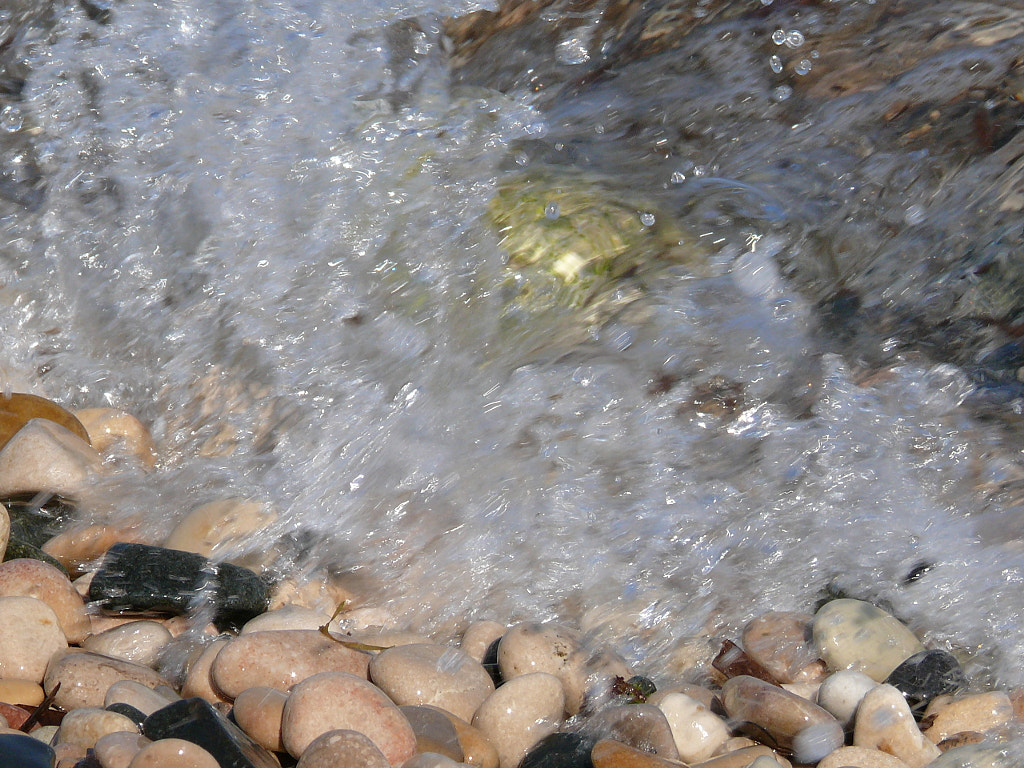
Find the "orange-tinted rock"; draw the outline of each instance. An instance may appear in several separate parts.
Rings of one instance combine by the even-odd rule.
[[[82,440],[89,443],[90,437],[85,427],[74,415],[49,399],[26,393],[13,393],[8,396],[0,395],[0,449],[4,446],[14,434],[32,419],[45,419],[56,423],[68,430]]]

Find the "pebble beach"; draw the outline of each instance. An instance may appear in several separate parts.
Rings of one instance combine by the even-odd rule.
[[[142,527],[89,524],[78,518],[75,502],[99,476],[120,466],[151,467],[160,453],[145,425],[131,414],[104,408],[70,412],[44,398],[13,393],[1,402],[0,543],[5,552],[0,581],[0,768],[276,768],[442,768],[459,765],[492,768],[771,768],[776,765],[838,768],[1011,768],[1017,764],[1011,750],[1024,722],[1024,690],[987,690],[968,678],[963,649],[924,646],[909,626],[883,607],[852,596],[834,595],[813,613],[765,611],[732,637],[714,633],[692,639],[693,656],[675,670],[634,668],[613,648],[600,645],[575,626],[547,621],[463,621],[456,640],[440,642],[414,631],[337,579],[283,576],[251,558],[232,563],[215,556],[226,539],[256,533],[267,524],[267,509],[253,500],[227,499],[198,507],[156,541]]]

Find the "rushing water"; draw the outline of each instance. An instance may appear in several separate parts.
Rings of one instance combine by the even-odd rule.
[[[653,276],[639,305],[579,332],[572,317],[509,320],[502,303],[503,252],[484,215],[498,185],[566,121],[586,125],[608,100],[674,99],[667,90],[608,92],[550,108],[515,87],[504,93],[473,83],[453,86],[440,33],[443,19],[483,7],[474,3],[384,5],[377,0],[185,0],[98,5],[23,0],[0,18],[10,95],[0,99],[0,296],[4,387],[44,394],[72,407],[115,406],[151,423],[162,458],[152,474],[128,467],[107,481],[86,513],[100,520],[142,517],[155,538],[201,502],[239,495],[272,502],[279,522],[245,547],[255,552],[286,536],[278,569],[307,575],[327,566],[364,577],[367,604],[387,605],[396,624],[449,635],[473,618],[559,618],[582,626],[656,675],[686,637],[711,631],[728,634],[768,608],[812,610],[829,585],[889,604],[932,644],[960,649],[978,681],[1024,682],[1024,526],[1020,521],[1021,441],[1015,424],[963,407],[976,385],[961,366],[908,352],[866,372],[822,335],[813,300],[783,270],[796,240],[773,222],[791,212],[760,201],[749,184],[677,159],[658,168],[670,187],[691,179],[683,223],[708,240],[703,271],[670,265]],[[722,109],[721,142],[744,141],[744,163],[776,153],[780,131],[761,133]],[[827,154],[790,168],[784,186],[812,198],[841,156]],[[905,222],[914,199],[881,196],[875,220]],[[767,78],[776,62],[764,60],[746,84],[775,104],[783,96]],[[726,51],[710,60],[742,81],[747,61]],[[610,140],[589,145],[597,165],[619,151]],[[558,50],[570,64],[582,56],[570,38]],[[395,21],[419,19],[407,35]],[[848,216],[864,214],[851,194]]]

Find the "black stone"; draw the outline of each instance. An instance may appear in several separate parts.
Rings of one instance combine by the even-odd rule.
[[[143,712],[128,704],[120,702],[116,702],[105,707],[106,710],[126,716],[138,725],[141,726],[147,717]]]
[[[0,734],[0,768],[52,768],[56,759],[55,751],[48,745],[27,735],[13,734]]]
[[[594,738],[575,733],[556,733],[548,736],[532,748],[519,764],[519,768],[594,768],[590,755],[596,742]]]
[[[268,594],[266,586],[253,571],[229,564],[215,564],[198,554],[133,543],[118,543],[109,549],[90,586],[90,598],[106,613],[162,612],[177,615],[187,614],[201,591],[212,600],[215,608],[215,622],[221,627],[239,626],[268,608]]]
[[[11,536],[37,548],[42,547],[44,543],[61,531],[74,517],[77,511],[74,502],[66,498],[46,493],[26,493],[9,496],[0,500],[7,510],[11,521]]]
[[[943,650],[926,650],[913,655],[900,664],[888,677],[884,682],[898,688],[905,696],[912,710],[917,711],[922,710],[933,699],[940,695],[953,693],[966,686],[966,677],[957,659],[951,654]]]
[[[67,576],[68,572],[64,565],[57,560],[40,549],[19,539],[12,535],[9,541],[3,557],[4,562],[16,559],[34,559],[48,564],[58,569]]]
[[[494,640],[488,647],[483,656],[482,665],[490,676],[495,687],[499,687],[503,682],[499,667],[497,656],[498,656],[498,647],[500,643],[501,637]]]
[[[278,768],[279,764],[273,755],[250,739],[243,731],[218,712],[207,702],[199,698],[191,698],[175,702],[151,714],[143,724],[143,735],[153,740],[172,738],[182,739],[196,744],[212,754],[222,768]]]

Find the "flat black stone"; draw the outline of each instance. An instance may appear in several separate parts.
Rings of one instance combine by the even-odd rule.
[[[519,765],[519,768],[594,768],[590,755],[596,739],[576,733],[555,733],[544,738],[530,750]]]
[[[128,704],[121,702],[116,702],[105,707],[106,710],[112,712],[126,716],[141,727],[147,716],[142,712],[136,708]]]
[[[268,594],[266,586],[255,572],[229,564],[215,564],[198,554],[134,543],[118,543],[109,549],[90,586],[90,598],[104,612],[117,614],[158,612],[179,615],[187,614],[200,592],[213,601],[217,626],[239,626],[268,608]]]
[[[9,496],[0,500],[7,510],[11,523],[11,536],[36,548],[42,547],[44,543],[61,531],[73,518],[77,512],[74,502],[62,497],[44,493],[26,493]]]
[[[56,759],[55,751],[48,745],[27,735],[13,734],[0,734],[0,768],[52,768]]]
[[[966,677],[957,659],[951,654],[943,650],[926,650],[913,655],[900,664],[888,677],[884,682],[897,688],[904,694],[912,710],[921,710],[933,699],[940,695],[953,693],[966,686]]]
[[[222,768],[279,768],[279,764],[272,754],[254,742],[239,728],[215,710],[212,705],[200,698],[191,698],[175,702],[151,714],[143,724],[143,735],[153,740],[172,738],[182,739],[194,743],[211,753]]]

